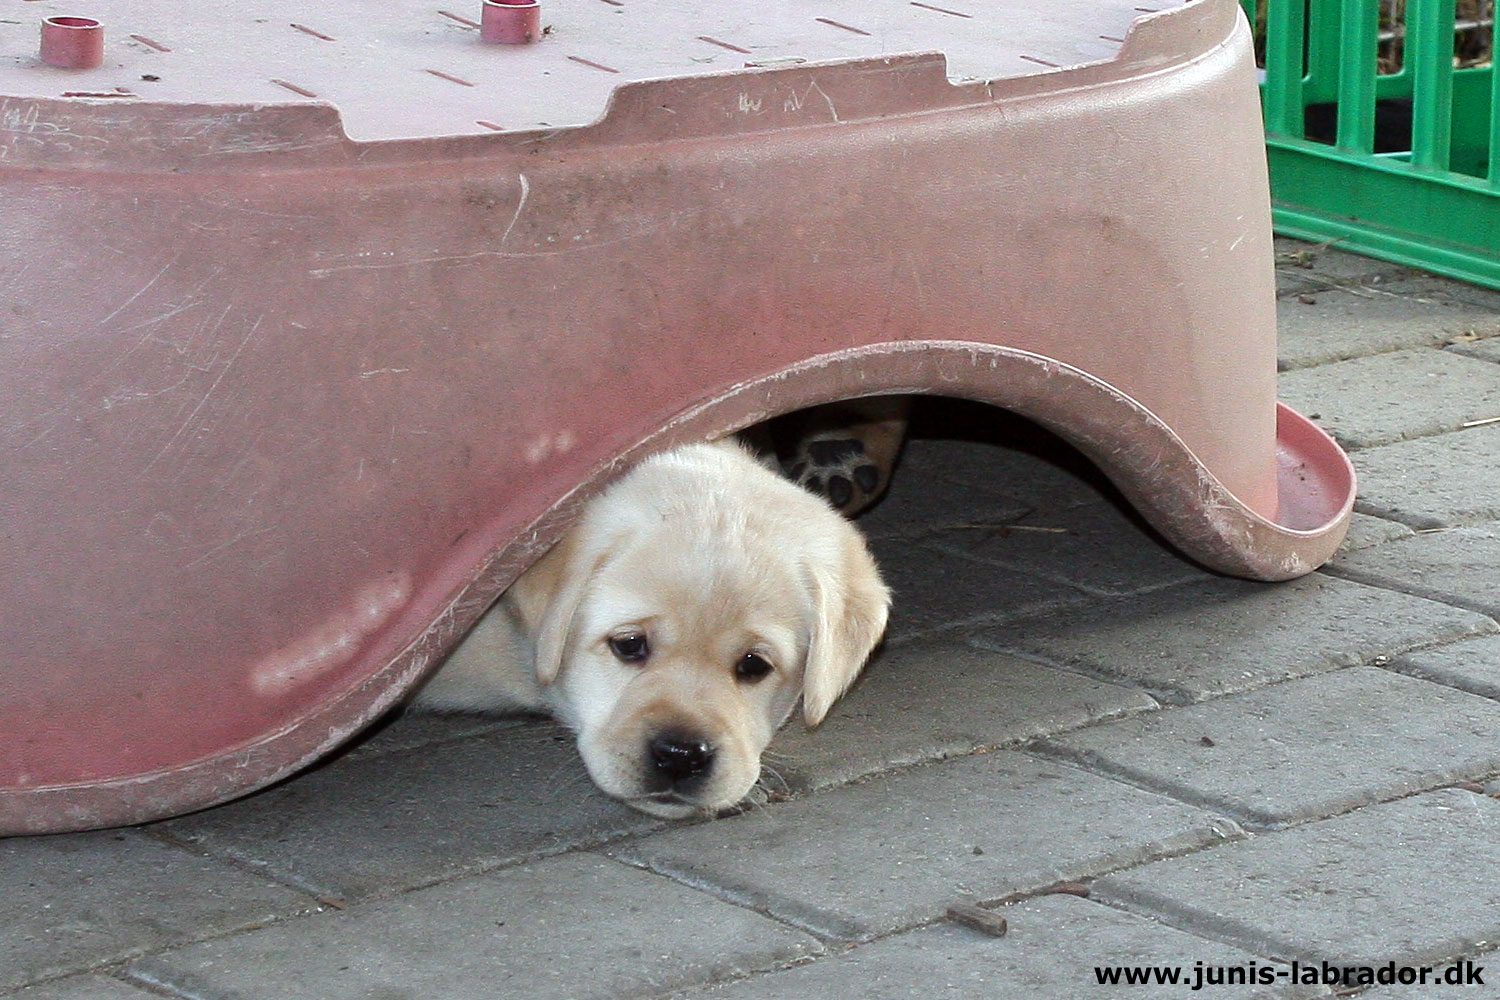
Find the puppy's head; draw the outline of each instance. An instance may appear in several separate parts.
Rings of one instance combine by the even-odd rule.
[[[801,697],[808,724],[817,724],[854,679],[885,627],[890,596],[858,532],[823,501],[775,475],[733,444],[694,445],[648,459],[594,501],[571,532],[511,592],[536,642],[536,670],[562,720],[577,730],[580,752],[593,779],[605,792],[649,813],[672,818],[715,811],[739,803],[759,778],[761,753]]]

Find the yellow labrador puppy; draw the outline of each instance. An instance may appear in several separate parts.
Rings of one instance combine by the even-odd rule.
[[[550,713],[578,733],[578,748],[591,777],[603,791],[649,814],[672,818],[716,811],[740,802],[758,781],[761,753],[801,696],[806,722],[815,726],[852,682],[885,629],[890,595],[859,532],[823,500],[770,471],[737,442],[690,445],[646,459],[592,501],[562,540],[514,583],[418,694],[417,706],[440,710],[536,709]]]

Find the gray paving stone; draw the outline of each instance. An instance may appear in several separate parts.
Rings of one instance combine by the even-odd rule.
[[[1451,352],[1494,363],[1500,363],[1500,336],[1494,336],[1483,339],[1465,340],[1452,344],[1447,349]]]
[[[696,982],[729,977],[790,962],[821,950],[814,938],[661,878],[592,855],[574,854],[411,892],[391,899],[182,948],[133,963],[127,974],[143,983],[195,997],[280,1000],[291,997],[325,1000],[431,997],[446,1000],[489,1000],[502,996],[616,1000],[666,992]]]
[[[978,622],[1007,621],[1085,600],[1083,592],[1035,574],[984,564],[927,546],[889,538],[873,540],[871,548],[895,597],[885,641],[895,644],[942,629],[951,629]]]
[[[1059,611],[1021,621],[975,629],[972,642],[983,647],[1042,657],[1057,664],[1143,685],[1166,701],[1190,702],[1395,655],[1417,647],[1495,631],[1497,626],[1483,615],[1317,573],[1288,583],[1268,584],[1219,579]],[[1393,543],[1366,551],[1378,553],[1404,543]]]
[[[1407,348],[1439,347],[1458,337],[1488,336],[1500,333],[1500,295],[1485,304],[1469,301],[1460,284],[1424,275],[1385,281],[1335,279],[1330,287],[1298,289],[1278,299],[1278,361],[1283,371]]]
[[[1337,556],[1328,567],[1342,576],[1480,611],[1491,616],[1500,616],[1500,524],[1488,523],[1466,527],[1422,533],[1410,539]]]
[[[409,712],[399,712],[377,724],[373,731],[361,737],[339,756],[343,760],[355,760],[366,757],[439,745],[492,734],[527,723],[526,716],[496,716],[480,714]]]
[[[1349,530],[1338,551],[1342,553],[1351,552],[1403,538],[1413,537],[1414,531],[1406,525],[1357,512],[1352,515]]]
[[[1415,273],[1443,285],[1445,294],[1455,301],[1477,306],[1495,315],[1500,315],[1500,291],[1468,282],[1417,272]]]
[[[1500,414],[1500,367],[1442,350],[1405,350],[1288,372],[1280,377],[1277,392],[1284,402],[1315,420],[1349,450],[1460,429],[1464,423]]]
[[[1500,701],[1500,636],[1488,636],[1412,652],[1396,659],[1391,665],[1393,669]]]
[[[1209,574],[1177,552],[1135,517],[1094,493],[1076,502],[1034,509],[1029,516],[1011,522],[972,526],[969,530],[952,530],[928,543],[943,552],[1061,582],[1097,595],[1122,595],[1160,588],[1191,580],[1208,578]]]
[[[1500,771],[1500,702],[1373,667],[1355,667],[1195,705],[1116,721],[1045,741],[1042,746],[1107,775],[1118,776],[1260,827],[1276,827],[1322,817],[1374,802]]]
[[[0,840],[0,991],[35,981],[90,969],[180,941],[245,927],[315,909],[318,904],[307,896],[240,871],[220,861],[194,855],[133,830]]]
[[[1036,425],[998,408],[951,400],[919,400],[913,409],[912,434],[961,435],[956,437],[911,438],[906,444],[893,481],[893,488],[909,494],[929,491],[949,493],[950,484],[1009,500],[1023,512],[1036,506],[1070,502],[1108,490],[1108,482],[1097,468],[1067,443]],[[953,513],[944,519],[955,520]]]
[[[1451,527],[1500,518],[1500,423],[1420,439],[1400,442],[1355,452],[1352,457],[1359,476],[1359,498],[1355,508],[1365,513],[1398,521],[1417,529]]]
[[[16,992],[3,994],[5,1000],[153,1000],[157,995],[147,993],[114,979],[102,976],[86,975],[50,981],[43,984],[25,987]]]
[[[1500,881],[1491,876],[1500,868],[1500,801],[1454,789],[1441,789],[1198,853],[1144,865],[1094,882],[1095,897],[1157,916],[1174,926],[1279,959],[1346,964],[1429,963],[1472,952],[1500,938]]]
[[[810,731],[795,717],[777,737],[766,762],[780,777],[765,779],[770,789],[798,792],[845,782],[891,768],[962,754],[1076,728],[1097,721],[1155,708],[1158,704],[1143,692],[1004,655],[950,642],[924,642],[887,649],[817,730]]]
[[[988,937],[946,922],[866,944],[819,961],[726,984],[674,993],[672,1000],[805,1000],[810,997],[840,997],[867,1000],[912,1000],[916,998],[985,998],[989,1000],[1073,1000],[1101,992],[1095,967],[1156,967],[1181,977],[1177,985],[1142,984],[1123,987],[1131,998],[1166,1000],[1184,997],[1193,981],[1193,964],[1247,970],[1269,965],[1263,958],[1073,896],[1051,894],[997,908],[1009,925],[1004,938]],[[1212,997],[1326,996],[1324,989],[1275,992],[1262,987],[1210,986]]]
[[[1131,592],[1185,579],[1200,571],[1166,546],[1129,508],[1099,470],[1058,437],[1012,415],[971,403],[944,411],[938,403],[943,422],[933,430],[974,434],[975,440],[913,438],[907,445],[888,498],[858,522],[873,538],[917,539],[947,554],[962,555],[1100,593]],[[939,418],[923,418],[920,400],[912,421],[916,433]]]
[[[1355,280],[1378,283],[1382,281],[1406,279],[1421,276],[1423,272],[1394,263],[1338,249],[1337,244],[1319,243],[1278,236],[1274,241],[1276,270],[1278,278],[1285,278],[1311,276],[1325,283],[1339,283]]]
[[[1474,284],[1440,276],[1418,269],[1338,249],[1334,246],[1278,237],[1276,241],[1276,270],[1278,281],[1278,296],[1322,288],[1358,288],[1368,290],[1409,282],[1425,282],[1437,288],[1443,298],[1500,311],[1500,293]]]
[[[897,538],[917,538],[955,526],[977,523],[1003,523],[1026,516],[1031,505],[1003,491],[1027,483],[1027,462],[1042,463],[1009,449],[973,442],[913,440],[907,443],[886,498],[858,518],[859,529],[872,539]],[[996,470],[994,485],[976,481],[976,476],[960,482],[942,473],[954,467],[962,468],[966,464],[982,464]]]
[[[1069,767],[1002,750],[925,766],[697,826],[676,829],[607,848],[611,854],[832,938],[860,940],[930,921],[961,896],[992,899],[1070,879],[1083,878],[1169,852],[1239,835],[1238,826],[1204,811]]]
[[[568,732],[548,723],[532,723],[483,736],[437,746],[337,762],[257,795],[217,809],[160,824],[167,833],[194,846],[264,870],[318,894],[346,900],[383,895],[542,854],[554,853],[628,833],[652,829],[662,823],[605,797],[589,780]]]
[[[1500,981],[1500,957],[1492,952],[1469,961],[1478,966],[1483,985],[1456,985],[1452,979],[1445,983],[1441,977],[1451,975],[1461,980],[1465,975],[1462,961],[1433,966],[1426,985],[1417,984],[1389,987],[1376,987],[1359,994],[1360,1000],[1417,1000],[1422,997],[1437,1000],[1461,1000],[1478,996],[1494,995],[1495,982]],[[1453,966],[1461,966],[1451,973]]]

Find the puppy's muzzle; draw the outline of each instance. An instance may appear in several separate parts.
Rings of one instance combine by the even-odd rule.
[[[687,796],[701,787],[708,779],[714,767],[716,751],[711,743],[697,734],[685,731],[669,730],[658,733],[649,739],[646,747],[647,769],[646,778],[648,786],[655,792],[671,791]]]

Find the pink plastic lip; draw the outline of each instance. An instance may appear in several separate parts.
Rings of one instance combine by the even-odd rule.
[[[40,57],[46,64],[65,69],[87,69],[99,66],[103,60],[104,31],[101,22],[92,18],[67,16],[57,16],[44,19],[42,23]]]
[[[1293,536],[1326,532],[1327,526],[1348,518],[1357,494],[1357,476],[1352,463],[1339,445],[1311,420],[1282,403],[1277,402],[1277,444],[1279,507],[1275,522]]]
[[[541,36],[540,15],[540,4],[535,0],[485,0],[481,17],[481,40],[488,43],[509,44],[528,44],[536,41]]]

